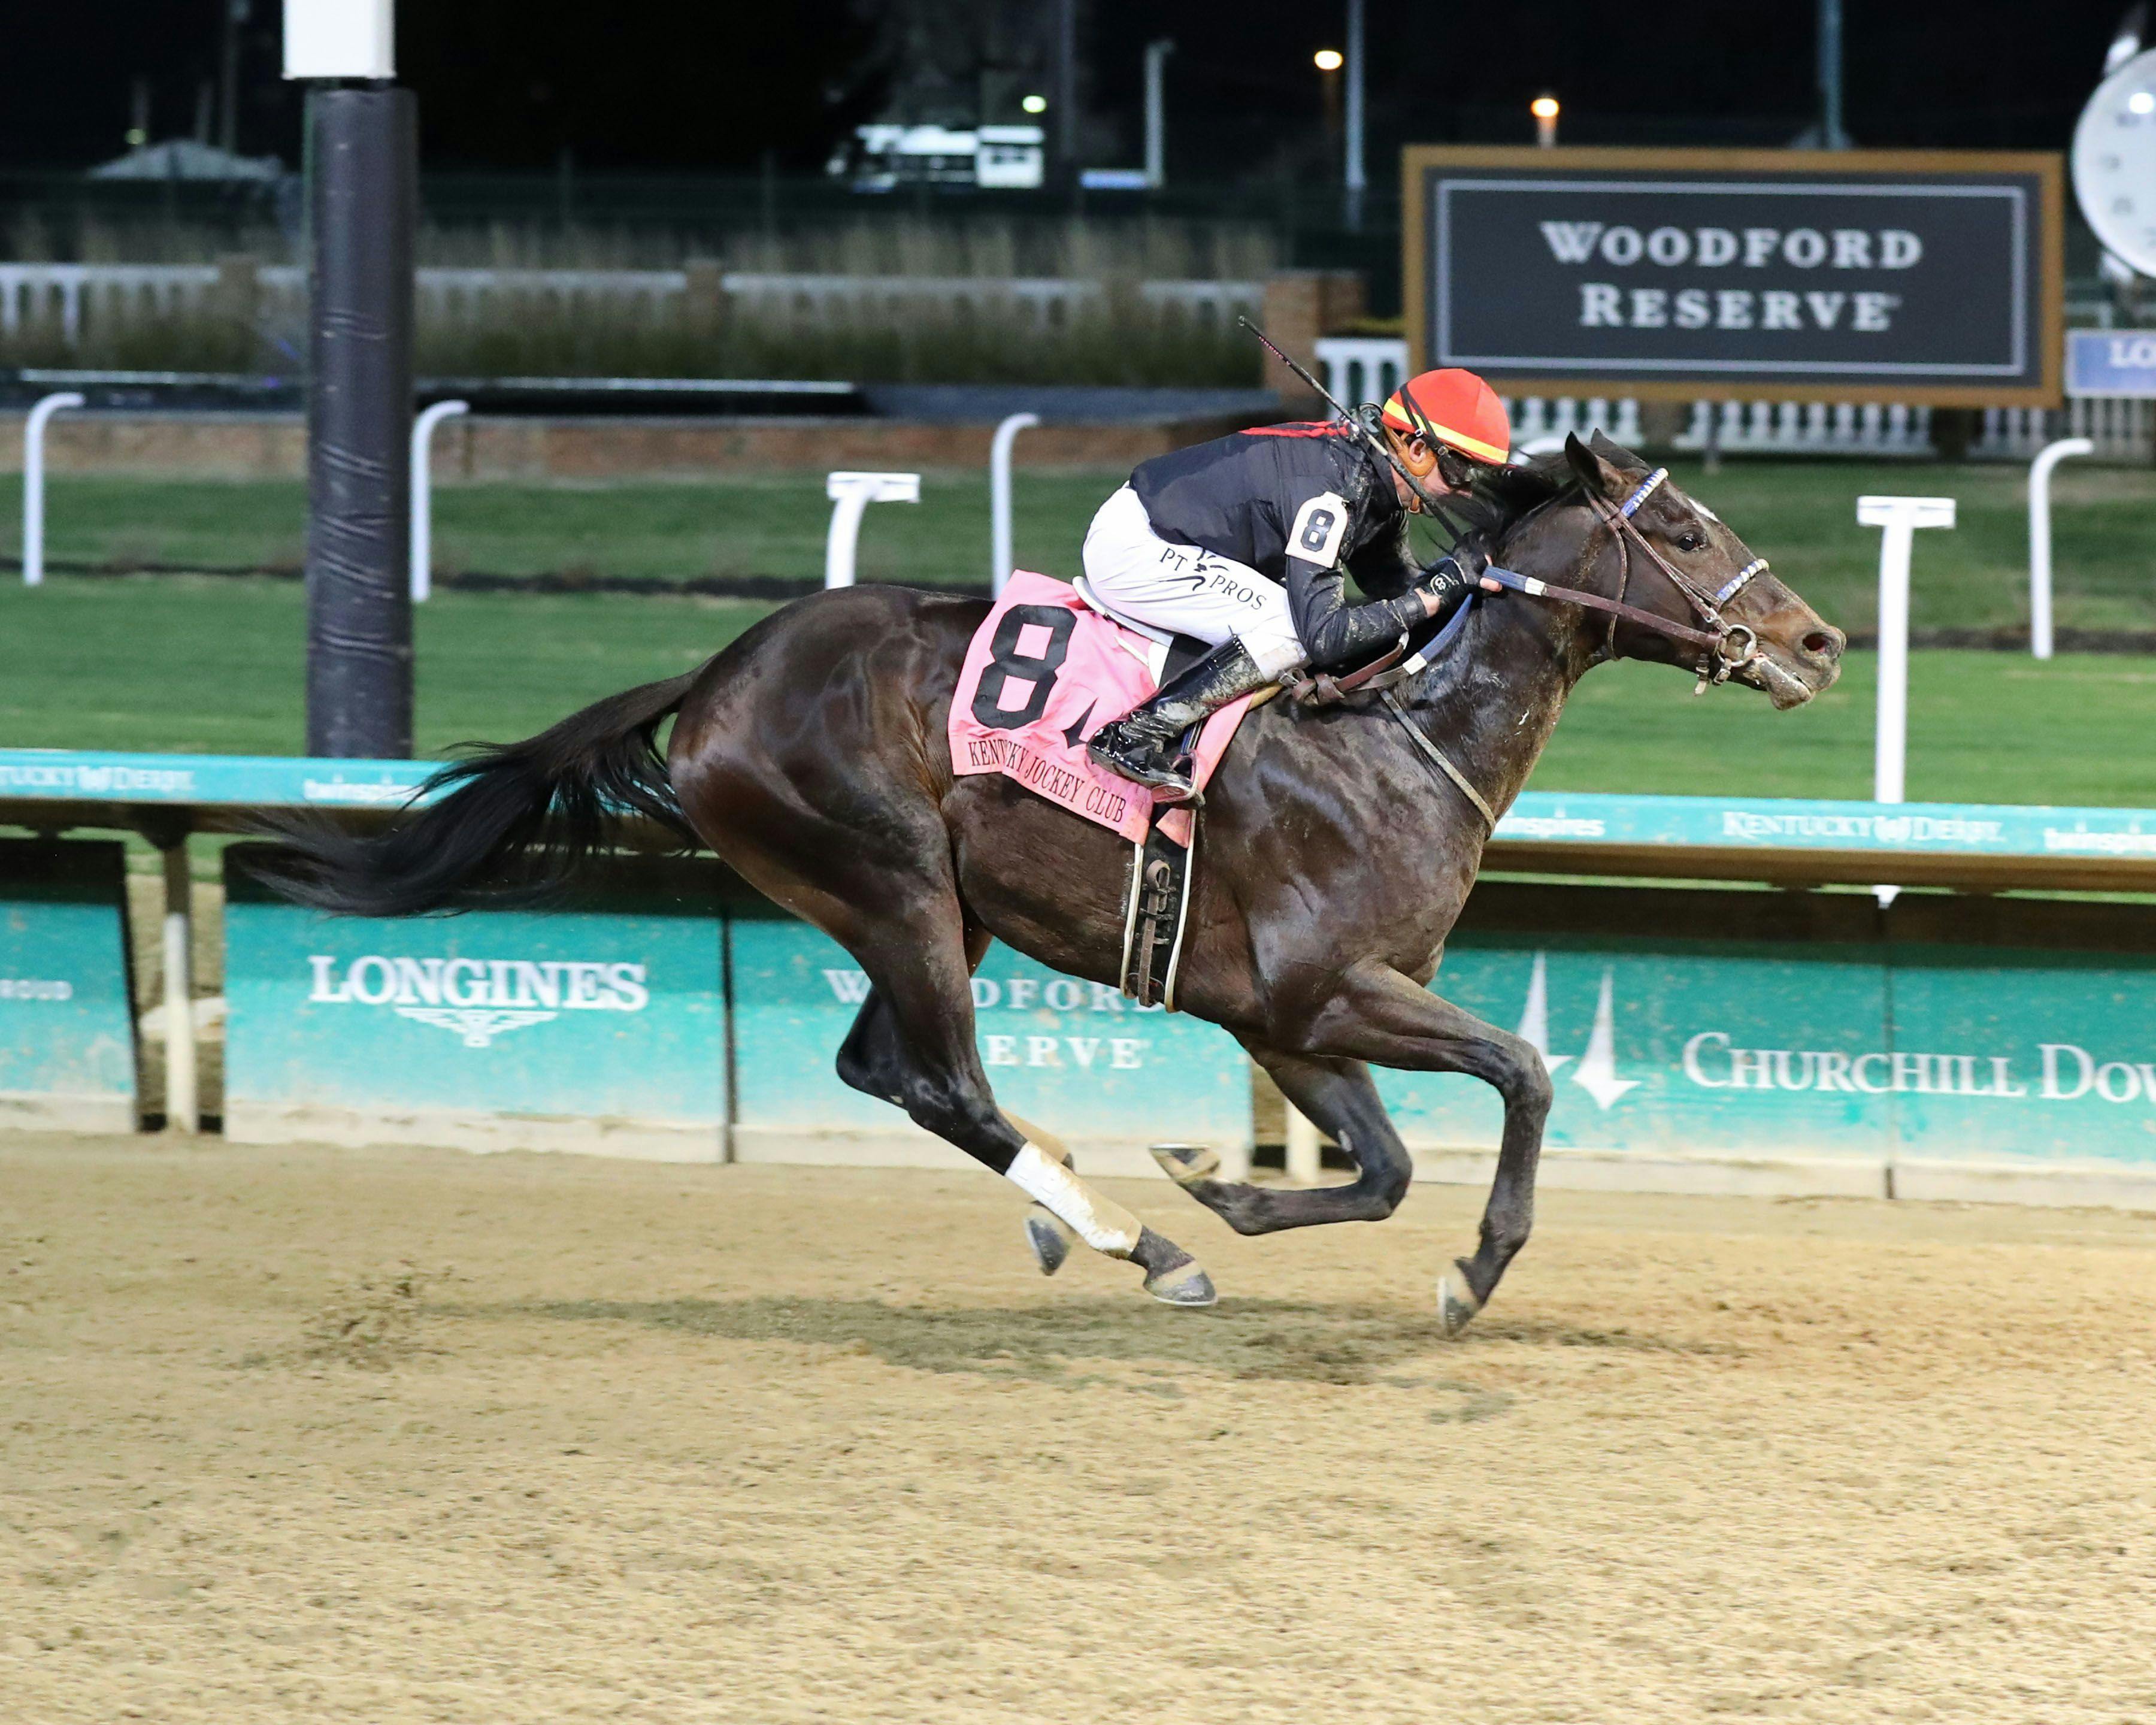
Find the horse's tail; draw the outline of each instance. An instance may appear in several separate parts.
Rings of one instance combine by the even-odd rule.
[[[277,846],[256,861],[254,871],[282,896],[336,914],[392,917],[541,900],[559,891],[588,856],[616,840],[625,817],[642,816],[692,847],[699,841],[680,808],[654,737],[660,726],[684,701],[701,670],[609,696],[523,742],[484,747],[432,774],[406,812],[372,837],[352,834],[322,821],[268,823]]]

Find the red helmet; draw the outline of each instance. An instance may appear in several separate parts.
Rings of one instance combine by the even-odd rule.
[[[1502,402],[1481,377],[1460,368],[1429,370],[1404,382],[1383,404],[1381,418],[1398,444],[1416,436],[1449,446],[1474,461],[1494,465],[1505,463],[1510,454],[1510,425]],[[1434,450],[1428,459],[1435,465]]]

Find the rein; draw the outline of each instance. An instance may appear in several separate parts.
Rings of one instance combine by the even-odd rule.
[[[1604,656],[1614,658],[1614,630],[1620,619],[1701,650],[1695,695],[1723,683],[1759,656],[1757,634],[1745,624],[1727,622],[1721,610],[1769,567],[1766,558],[1756,558],[1712,594],[1675,567],[1642,534],[1632,516],[1668,476],[1668,470],[1658,468],[1620,506],[1590,492],[1588,501],[1612,535],[1621,558],[1619,597],[1614,599],[1580,588],[1555,585],[1492,565],[1482,571],[1485,577],[1514,592],[1592,609],[1610,617]],[[1631,572],[1631,548],[1635,545],[1670,582],[1707,629],[1696,628],[1625,602]]]
[[[1695,695],[1722,683],[1758,658],[1758,636],[1748,626],[1725,620],[1721,610],[1769,567],[1767,558],[1756,558],[1712,594],[1676,568],[1642,535],[1631,517],[1668,476],[1667,469],[1657,469],[1620,506],[1590,494],[1589,501],[1611,533],[1621,557],[1619,597],[1613,598],[1582,588],[1554,584],[1491,563],[1479,578],[1524,595],[1583,607],[1610,618],[1604,656],[1614,657],[1614,628],[1622,620],[1701,650]],[[1314,705],[1333,705],[1358,692],[1375,693],[1428,763],[1466,797],[1492,833],[1500,817],[1488,800],[1417,723],[1395,691],[1397,685],[1424,670],[1456,636],[1475,605],[1473,594],[1430,644],[1406,658],[1408,636],[1380,658],[1340,678],[1318,674],[1303,679],[1293,690],[1298,701]],[[1697,628],[1625,602],[1630,577],[1632,545],[1644,552],[1708,628]]]

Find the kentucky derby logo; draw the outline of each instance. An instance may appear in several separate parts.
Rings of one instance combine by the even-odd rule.
[[[1605,967],[1588,1043],[1572,1077],[1593,1096],[1600,1110],[1606,1111],[1640,1081],[1617,1076],[1614,1043],[1614,968]],[[1526,1004],[1517,1034],[1537,1050],[1553,1078],[1573,1059],[1572,1055],[1551,1053],[1548,1025],[1547,954],[1538,951],[1534,957]]]
[[[642,963],[365,956],[345,963],[332,955],[311,955],[311,1004],[391,1008],[399,1017],[449,1031],[468,1048],[484,1049],[506,1032],[547,1022],[572,1011],[641,1012],[649,1002],[645,966]]]

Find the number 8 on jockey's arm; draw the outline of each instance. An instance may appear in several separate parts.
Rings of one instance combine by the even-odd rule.
[[[1336,422],[1258,428],[1143,462],[1097,513],[1084,547],[1087,582],[1106,607],[1135,620],[1213,643],[1214,649],[1126,716],[1101,728],[1088,747],[1095,762],[1178,801],[1195,794],[1178,744],[1187,730],[1219,706],[1306,664],[1330,667],[1372,658],[1406,629],[1456,607],[1480,567],[1465,550],[1419,570],[1409,552],[1407,517],[1422,508],[1415,494],[1355,424]],[[1461,370],[1424,372],[1386,402],[1378,418],[1392,457],[1438,497],[1466,490],[1475,465],[1502,463],[1510,447],[1503,404],[1482,379]],[[1350,604],[1343,592],[1350,572],[1366,591],[1389,595],[1370,604]]]

